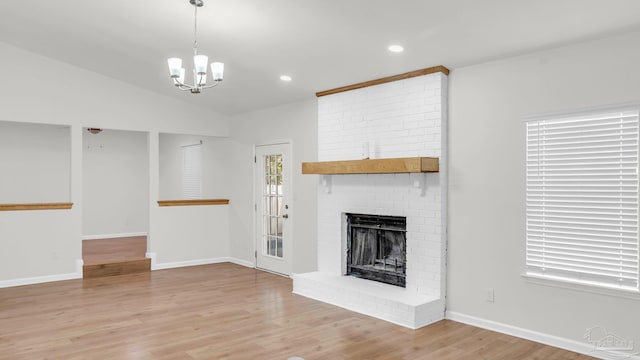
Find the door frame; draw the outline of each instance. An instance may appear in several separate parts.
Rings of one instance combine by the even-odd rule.
[[[252,239],[253,267],[258,270],[269,272],[279,275],[289,277],[293,274],[293,258],[294,254],[293,237],[293,223],[295,207],[293,205],[292,207],[294,190],[293,157],[293,142],[291,139],[276,141],[267,141],[253,144],[253,164],[252,179],[253,223]],[[288,221],[291,222],[291,237],[290,241],[292,242],[290,247],[291,257],[289,264],[288,274],[285,274],[271,271],[267,269],[258,268],[257,263],[258,238],[257,234],[258,226],[257,204],[256,200],[258,192],[256,181],[256,177],[258,172],[257,165],[257,147],[270,146],[272,145],[287,145],[291,160],[287,163],[283,164],[288,170],[291,175],[290,184],[290,189],[291,197],[288,211],[289,217]]]

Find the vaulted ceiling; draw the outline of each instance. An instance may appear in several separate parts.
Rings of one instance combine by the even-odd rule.
[[[192,56],[193,29],[193,7],[185,0],[34,0],[1,0],[0,5],[0,41],[4,42],[168,96],[175,97],[227,114],[235,114],[310,98],[318,91],[442,64],[452,69],[489,60],[633,30],[640,29],[640,1],[634,0],[396,0],[205,0],[205,6],[198,11],[198,41],[202,52],[211,59],[225,62],[225,79],[222,85],[197,95],[176,91],[168,76],[166,57],[177,56],[187,60]],[[389,44],[402,44],[406,50],[401,55],[386,51]],[[279,80],[281,74],[292,75],[293,81],[286,83]]]

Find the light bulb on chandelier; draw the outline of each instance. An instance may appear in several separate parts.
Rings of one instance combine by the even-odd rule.
[[[194,21],[194,43],[193,48],[194,54],[193,61],[194,65],[193,74],[193,85],[185,84],[185,69],[182,65],[182,59],[178,58],[168,58],[168,64],[170,76],[173,80],[175,86],[181,90],[190,92],[196,94],[201,92],[201,90],[216,86],[222,82],[224,70],[224,63],[220,62],[213,62],[210,64],[213,84],[207,85],[207,70],[208,56],[198,54],[197,31],[197,9],[204,5],[203,0],[189,0],[190,4],[194,6],[195,10]]]

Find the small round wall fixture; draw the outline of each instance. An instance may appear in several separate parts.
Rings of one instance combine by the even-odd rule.
[[[97,134],[103,131],[102,130],[101,128],[87,128],[87,131],[91,133],[92,134]]]

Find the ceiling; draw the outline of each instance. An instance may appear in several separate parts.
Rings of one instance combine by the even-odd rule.
[[[0,5],[0,41],[4,42],[168,96],[174,97],[230,115],[312,98],[315,92],[442,64],[451,69],[499,58],[632,30],[640,29],[640,1],[634,0],[395,0],[205,0],[205,6],[198,11],[198,39],[201,53],[209,55],[210,61],[224,61],[226,77],[221,86],[196,95],[175,90],[168,76],[166,58],[176,56],[188,60],[192,54],[193,30],[193,7],[185,0],[34,0],[1,0]],[[406,51],[401,54],[388,53],[387,46],[395,43],[403,45]],[[293,81],[286,83],[279,80],[281,74],[292,75]]]

